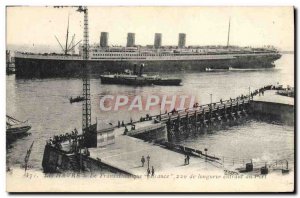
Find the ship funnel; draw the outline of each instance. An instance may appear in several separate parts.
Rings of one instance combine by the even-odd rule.
[[[108,47],[108,39],[109,33],[107,32],[101,32],[100,39],[100,47]]]
[[[162,34],[160,33],[155,33],[154,44],[155,49],[157,49],[161,47],[162,43]]]
[[[184,33],[179,33],[178,47],[180,48],[184,48],[186,44],[186,34]]]
[[[128,33],[127,36],[127,45],[125,46],[130,47],[134,47],[135,45],[135,33]]]

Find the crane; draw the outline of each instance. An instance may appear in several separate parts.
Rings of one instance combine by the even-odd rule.
[[[88,68],[87,63],[89,52],[89,41],[88,20],[88,10],[86,6],[79,6],[77,10],[79,12],[83,12],[84,14],[84,20],[83,41],[83,58],[82,62],[83,72],[82,76],[83,84],[83,95],[84,99],[82,109],[82,125],[83,135],[90,126],[91,124],[91,110],[90,89],[90,81],[88,73],[89,69]]]

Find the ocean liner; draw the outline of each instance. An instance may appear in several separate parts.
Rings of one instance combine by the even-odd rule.
[[[241,69],[258,68],[269,68],[274,67],[274,61],[281,57],[280,53],[273,47],[270,46],[261,48],[242,47],[229,45],[230,23],[229,24],[227,45],[221,46],[186,46],[186,33],[179,33],[178,46],[162,46],[162,33],[155,33],[154,40],[154,45],[141,46],[135,44],[135,33],[127,33],[127,46],[108,46],[108,32],[101,32],[100,39],[100,43],[88,46],[88,55],[87,66],[91,74],[101,75],[106,72],[117,73],[121,73],[126,69],[133,69],[133,64],[146,64],[145,72],[167,72],[192,71],[206,71],[207,68],[214,69],[222,69],[237,68]],[[54,53],[37,54],[25,52],[15,52],[14,56],[16,75],[18,77],[52,77],[79,76],[83,70],[83,60],[82,56],[83,46],[79,44],[79,54],[71,53],[76,45],[68,44],[69,26],[67,32],[65,48],[59,43],[64,53],[60,54]]]

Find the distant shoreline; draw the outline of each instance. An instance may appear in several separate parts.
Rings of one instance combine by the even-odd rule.
[[[281,54],[294,54],[294,51],[280,51]]]

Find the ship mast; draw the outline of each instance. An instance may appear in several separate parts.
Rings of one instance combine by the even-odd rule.
[[[68,23],[67,27],[66,40],[64,45],[66,46],[64,48],[62,44],[57,37],[56,35],[55,38],[61,48],[63,53],[65,54],[63,55],[68,55],[68,53],[72,51],[76,51],[74,50],[77,45],[81,42],[81,40],[79,41],[75,44],[74,45],[75,34],[74,34],[70,43],[69,42],[69,21],[70,15],[68,15]]]
[[[228,31],[227,44],[227,49],[229,47],[229,43],[230,33],[230,24],[231,18],[229,18],[229,22]]]
[[[67,55],[68,51],[68,42],[69,28],[69,16],[68,14],[68,19],[67,32],[66,37],[65,50],[65,55]]]

